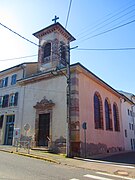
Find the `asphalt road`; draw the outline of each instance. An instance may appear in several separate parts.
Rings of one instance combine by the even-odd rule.
[[[120,178],[105,174],[103,174],[100,172],[96,172],[79,168],[71,167],[64,165],[62,165],[51,163],[44,161],[31,158],[9,153],[1,152],[0,153],[0,180],[48,180],[93,180],[91,179],[97,180],[95,179],[102,180],[115,180],[113,179],[119,180],[124,178]]]
[[[102,160],[111,162],[122,163],[131,164],[135,165],[135,151],[133,152],[129,152],[120,154],[114,155],[104,158],[100,159]]]

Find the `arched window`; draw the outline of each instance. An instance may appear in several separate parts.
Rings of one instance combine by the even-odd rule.
[[[44,47],[43,58],[43,63],[49,62],[50,61],[51,51],[51,43],[47,43],[47,45],[46,43]]]
[[[113,111],[114,123],[114,127],[115,131],[120,131],[119,119],[119,115],[118,108],[116,103],[114,103],[113,106]]]
[[[106,130],[112,130],[112,125],[111,112],[111,106],[108,100],[109,99],[105,99],[105,118],[106,126]]]
[[[94,114],[95,128],[98,129],[103,129],[103,116],[102,103],[101,98],[99,94],[100,93],[95,93],[94,98]]]

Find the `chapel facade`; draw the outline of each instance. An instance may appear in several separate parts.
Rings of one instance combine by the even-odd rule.
[[[39,39],[38,62],[24,63],[0,72],[1,85],[0,92],[0,144],[10,145],[14,144],[14,138],[13,136],[14,128],[19,128],[21,133],[21,139],[30,138],[32,147],[46,147],[55,152],[66,152],[67,140],[67,128],[68,124],[67,119],[67,75],[67,65],[69,62],[69,55],[70,43],[76,39],[59,23],[55,22],[55,23],[33,34],[37,38]],[[125,150],[123,127],[123,117],[121,107],[121,103],[126,100],[126,101],[131,102],[117,91],[82,65],[79,63],[70,65],[70,73],[71,77],[70,82],[71,89],[70,96],[70,116],[71,120],[70,125],[70,143],[72,155],[85,156],[90,156],[96,154],[117,152]],[[25,131],[24,126],[29,123],[30,128],[28,132]],[[135,137],[133,137],[133,145],[135,148]]]

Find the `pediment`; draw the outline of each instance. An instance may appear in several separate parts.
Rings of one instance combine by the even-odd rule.
[[[46,97],[42,97],[44,98],[39,102],[37,102],[35,106],[32,106],[36,109],[45,109],[52,108],[55,104],[55,102],[54,104],[52,100],[48,100]]]

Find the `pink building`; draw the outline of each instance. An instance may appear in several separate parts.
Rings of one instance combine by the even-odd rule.
[[[82,156],[86,155],[89,156],[95,154],[105,153],[109,153],[121,151],[124,149],[124,145],[122,125],[121,112],[121,95],[115,90],[110,86],[87,69],[78,63],[73,65],[71,69],[74,69],[74,73],[72,73],[71,80],[72,84],[71,93],[71,98],[74,103],[71,103],[71,116],[72,122],[74,121],[76,125],[76,129],[72,130],[72,138],[73,140],[75,135],[76,137],[72,147],[74,152],[79,152]]]

